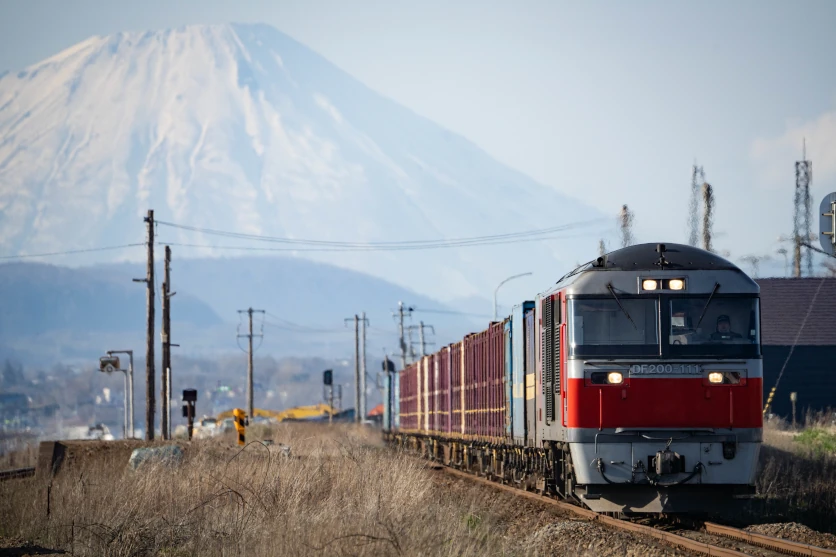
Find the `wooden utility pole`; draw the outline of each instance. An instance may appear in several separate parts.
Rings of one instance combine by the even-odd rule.
[[[359,423],[361,420],[361,393],[360,388],[361,384],[360,369],[360,332],[359,328],[360,318],[356,313],[353,318],[346,318],[344,321],[348,322],[353,319],[355,331],[355,413],[355,422]]]
[[[146,347],[146,407],[145,440],[154,440],[155,394],[155,373],[154,330],[155,311],[154,290],[155,281],[154,276],[154,211],[149,209],[144,221],[147,225],[147,266],[145,279],[133,279],[134,282],[146,282],[147,296],[147,324]]]
[[[171,374],[170,369],[171,364],[170,343],[170,267],[171,251],[169,246],[165,246],[164,271],[164,280],[162,286],[161,300],[162,308],[162,330],[161,334],[162,362],[161,393],[161,435],[163,439],[170,439],[170,405],[171,391],[170,378]]]
[[[253,330],[253,313],[265,313],[265,310],[255,310],[251,307],[246,310],[239,310],[239,313],[247,313],[249,318],[249,332],[245,335],[237,335],[240,337],[248,337],[248,365],[247,388],[247,410],[249,419],[254,418],[253,385],[253,336],[262,336],[264,334],[254,335]]]
[[[362,312],[361,323],[362,328],[361,333],[361,356],[360,361],[361,365],[360,376],[360,408],[361,420],[365,419],[367,411],[367,403],[366,399],[367,395],[366,383],[367,375],[366,348],[366,329],[368,322],[365,312]]]

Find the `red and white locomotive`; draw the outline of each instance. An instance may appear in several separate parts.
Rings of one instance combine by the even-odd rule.
[[[734,264],[712,253],[686,245],[643,244],[620,249],[577,268],[559,280],[553,288],[513,308],[511,316],[415,362],[394,376],[385,404],[384,427],[390,440],[419,450],[444,464],[485,474],[499,480],[577,500],[595,511],[645,513],[703,511],[727,505],[733,498],[752,493],[762,434],[762,368],[759,331],[759,287]]]

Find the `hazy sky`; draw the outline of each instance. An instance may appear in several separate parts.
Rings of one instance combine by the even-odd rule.
[[[546,183],[614,214],[623,202],[635,210],[638,241],[684,241],[686,234],[688,187],[694,158],[702,165],[717,195],[717,247],[731,250],[733,259],[748,253],[775,253],[777,235],[791,232],[794,162],[801,155],[801,138],[806,135],[814,172],[814,208],[823,195],[836,188],[836,2],[721,1],[681,2],[435,1],[310,0],[273,2],[205,0],[198,2],[33,1],[0,3],[0,69],[18,70],[94,34],[172,27],[190,23],[265,22],[301,41],[376,90],[476,143],[498,159]],[[537,209],[553,211],[556,223],[571,220],[559,207]]]

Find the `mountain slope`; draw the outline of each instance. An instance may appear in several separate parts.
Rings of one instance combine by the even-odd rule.
[[[0,77],[0,249],[7,253],[32,253],[142,241],[144,210],[153,207],[159,220],[201,227],[283,237],[359,241],[457,238],[511,232],[597,218],[599,213],[500,164],[472,144],[370,90],[320,56],[269,26],[235,24],[94,37],[23,71]],[[500,279],[521,269],[538,271],[546,285],[579,259],[588,261],[595,253],[597,229],[584,239],[432,251],[290,251],[284,252],[375,274],[442,299],[487,294]],[[227,254],[216,246],[254,246],[253,241],[243,242],[160,226],[161,240],[214,248],[182,247],[191,256]],[[70,263],[142,258],[141,250],[75,256]],[[274,243],[259,246],[292,250]]]

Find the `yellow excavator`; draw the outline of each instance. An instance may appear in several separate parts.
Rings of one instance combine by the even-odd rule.
[[[325,404],[315,404],[317,405],[300,406],[281,411],[276,411],[254,408],[254,417],[261,417],[273,419],[280,422],[287,420],[302,420],[326,417],[330,414],[334,415],[338,413],[337,409],[332,408]],[[217,415],[217,421],[220,422],[225,419],[233,417],[233,410],[228,410]]]

